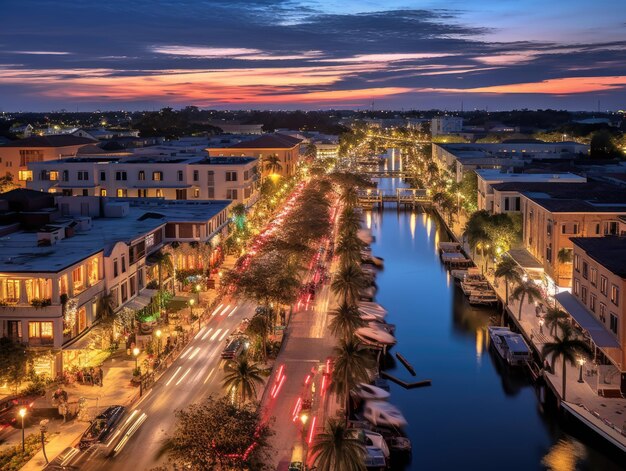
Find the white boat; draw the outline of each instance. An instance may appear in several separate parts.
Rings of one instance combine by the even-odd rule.
[[[456,242],[439,242],[438,245],[438,249],[442,252],[450,253],[459,252],[461,251],[461,244],[460,244]]]
[[[367,429],[361,428],[348,428],[348,435],[352,438],[356,438],[360,440],[365,446],[370,447],[375,447],[383,452],[384,457],[387,458],[390,456],[390,451],[388,446],[384,438],[381,434]]]
[[[373,446],[365,446],[366,450],[365,465],[368,470],[381,470],[387,468],[387,463],[384,451],[377,447]]]
[[[375,322],[382,321],[382,318],[373,313],[363,311],[359,310],[360,317],[365,321],[370,322]]]
[[[381,401],[366,401],[364,408],[364,418],[374,425],[381,426],[403,427],[407,425],[407,421],[399,410],[390,403]]]
[[[376,319],[368,322],[368,326],[388,333],[392,335],[394,335],[396,326],[393,324],[389,324],[381,320]]]
[[[469,303],[473,305],[492,305],[497,303],[498,301],[497,295],[493,291],[489,290],[490,291],[474,291],[470,293],[469,299]]]
[[[394,336],[386,332],[379,329],[375,329],[371,327],[363,327],[356,330],[355,333],[356,336],[365,343],[369,344],[386,346],[395,345],[397,341]]]
[[[351,391],[354,395],[364,400],[387,400],[390,396],[390,392],[379,387],[375,386],[365,383],[360,383]]]
[[[488,326],[488,333],[490,340],[499,355],[512,366],[522,365],[532,359],[532,353],[529,347],[525,341],[522,335],[511,331],[508,327]]]
[[[375,302],[361,301],[358,304],[359,308],[361,309],[379,312],[383,313],[383,315],[387,315],[387,310],[379,304]]]
[[[466,275],[467,275],[468,271],[464,269],[454,269],[450,271],[451,276],[457,280],[462,281]]]

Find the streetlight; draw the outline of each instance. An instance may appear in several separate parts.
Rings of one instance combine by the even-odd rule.
[[[539,321],[540,333],[543,334],[543,331],[544,319],[540,319]]]
[[[135,368],[137,371],[138,367],[138,356],[140,353],[140,349],[137,347],[135,347],[132,352],[135,358]]]
[[[41,421],[40,422],[41,441],[44,458],[47,464],[49,463],[46,452],[45,447],[45,433],[47,432],[49,420],[45,419]]]
[[[25,451],[25,427],[24,418],[27,412],[27,408],[22,408],[19,410],[19,414],[21,418],[22,434],[22,453],[26,452]]]
[[[579,383],[583,383],[584,382],[583,377],[583,367],[586,362],[586,361],[583,357],[579,357],[578,360],[578,362],[580,366],[579,373],[579,377],[578,381]]]
[[[200,304],[200,299],[199,294],[201,290],[201,286],[200,284],[196,284],[195,286],[195,290],[197,295],[197,303]]]
[[[160,329],[156,331],[157,343],[157,352],[158,356],[160,356],[161,342],[162,331]]]

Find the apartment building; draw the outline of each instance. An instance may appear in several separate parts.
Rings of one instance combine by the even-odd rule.
[[[254,139],[237,143],[224,147],[211,147],[206,149],[209,153],[211,160],[215,157],[253,157],[258,159],[262,177],[268,176],[272,172],[264,165],[264,158],[274,155],[278,157],[280,164],[280,169],[277,169],[275,173],[284,176],[290,176],[295,173],[300,156],[301,139],[285,135],[278,133],[273,134],[266,134]]]
[[[431,119],[431,135],[434,136],[459,133],[463,131],[463,117],[448,116],[444,116]]]
[[[626,305],[623,298],[626,293],[626,237],[609,236],[598,238],[572,238],[573,248],[573,284],[571,293],[564,292],[557,295],[557,300],[584,331],[596,349],[595,361],[597,365],[596,374],[586,376],[585,380],[591,383],[600,394],[613,396],[626,395]]]
[[[34,190],[56,193],[68,196],[104,196],[150,198],[162,198],[168,200],[231,200],[249,205],[254,203],[258,195],[258,159],[250,157],[239,158],[227,157],[185,156],[181,153],[180,156],[159,156],[143,155],[124,157],[108,156],[104,157],[63,159],[52,162],[30,163],[29,168],[33,178],[27,183],[27,187]]]
[[[49,194],[33,193],[28,190],[14,190],[10,205],[4,204],[3,220],[14,224],[4,224],[5,229],[0,238],[0,336],[6,336],[33,349],[53,352],[39,358],[35,366],[37,371],[55,377],[66,368],[85,360],[93,341],[91,328],[98,319],[98,299],[110,293],[117,310],[134,302],[134,308],[146,307],[155,291],[146,289],[147,282],[155,275],[156,268],[147,258],[171,242],[209,242],[216,245],[228,235],[230,201],[175,201],[86,197],[56,197],[56,202],[48,208],[49,201],[33,207],[32,199],[52,198]],[[16,212],[16,201],[21,200],[28,211]],[[24,228],[38,226],[36,230]]]
[[[540,185],[547,183],[557,184],[562,183],[585,183],[587,178],[570,173],[510,173],[495,169],[476,169],[478,194],[478,209],[487,211],[493,214],[508,212],[521,212],[521,196],[518,190],[530,189],[524,184],[529,183],[536,183]],[[494,191],[494,186],[498,186],[498,191]]]
[[[523,215],[523,244],[526,249],[543,267],[548,283],[548,293],[572,287],[572,277],[571,262],[573,246],[571,237],[600,237],[619,234],[620,217],[626,214],[626,194],[617,187],[601,183],[587,183],[551,185],[540,191],[522,191],[521,211]]]
[[[41,162],[76,156],[80,148],[94,143],[95,141],[91,139],[69,135],[55,135],[53,136],[34,136],[11,142],[0,147],[0,173],[11,175],[15,183],[23,187],[33,178],[28,166],[31,162]]]

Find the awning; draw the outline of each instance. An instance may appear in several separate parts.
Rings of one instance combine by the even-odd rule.
[[[122,307],[137,311],[149,305],[152,297],[151,295],[140,294],[134,298]]]
[[[543,271],[543,265],[531,254],[525,249],[510,249],[507,253],[519,266],[525,270],[538,270]]]
[[[588,332],[596,346],[610,348],[621,348],[620,344],[616,338],[607,330],[601,322],[588,312],[584,305],[577,300],[570,292],[565,291],[555,295],[555,298],[561,305],[574,319],[584,330]]]
[[[62,348],[64,350],[84,350],[89,349],[94,339],[93,337],[96,332],[96,330],[100,329],[99,325],[95,324],[88,330],[83,333],[79,336],[75,338],[68,341]]]

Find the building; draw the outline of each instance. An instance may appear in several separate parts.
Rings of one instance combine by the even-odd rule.
[[[585,379],[600,395],[616,397],[626,396],[626,306],[624,300],[626,289],[626,238],[612,236],[597,238],[587,238],[575,237],[571,239],[573,246],[573,282],[572,293],[564,292],[557,295],[557,300],[582,329],[594,348],[595,352],[594,358],[596,365],[591,365],[590,370],[596,369],[596,374],[585,375]]]
[[[338,158],[339,154],[339,143],[334,143],[327,141],[322,141],[314,143],[316,152],[316,158],[322,159],[325,158]]]
[[[272,172],[263,162],[268,156],[277,156],[280,163],[280,168],[273,172],[283,176],[291,176],[295,173],[300,156],[301,139],[285,135],[278,133],[273,134],[266,134],[254,139],[237,143],[226,147],[212,147],[207,149],[211,159],[215,157],[253,157],[258,159],[262,167],[262,177],[268,176]]]
[[[550,174],[540,173],[512,173],[504,172],[498,169],[479,169],[474,171],[477,176],[478,200],[478,210],[485,210],[493,214],[505,212],[521,212],[521,196],[516,188],[523,189],[528,189],[523,185],[517,185],[524,183],[583,183],[587,181],[587,178],[570,173],[554,173]],[[497,194],[493,191],[497,185]]]
[[[572,159],[586,155],[589,151],[589,146],[573,142],[560,142],[556,143],[533,140],[508,140],[501,143],[467,144],[432,144],[432,158],[442,170],[449,171],[455,175],[457,182],[461,182],[464,172],[480,169],[506,169],[525,166],[537,161],[545,160]]]
[[[263,134],[262,124],[241,124],[232,122],[212,121],[209,124],[216,127],[221,129],[224,134],[231,134],[254,135],[259,135]]]
[[[459,133],[463,131],[463,118],[454,116],[442,116],[444,117],[431,118],[431,135],[435,136]]]
[[[15,125],[12,125],[8,131],[18,137],[23,138],[28,138],[33,134],[34,128],[31,124],[20,125],[19,124]]]
[[[224,157],[188,156],[183,152],[176,156],[131,155],[126,157],[110,156],[81,157],[45,162],[30,163],[29,168],[32,179],[26,183],[29,189],[62,194],[68,196],[104,196],[150,198],[162,198],[168,200],[231,200],[249,205],[253,204],[258,196],[258,159],[251,157]]]
[[[90,329],[98,322],[98,300],[109,293],[117,312],[127,305],[138,310],[148,305],[156,290],[147,289],[158,270],[149,257],[170,243],[209,242],[215,248],[228,233],[230,201],[168,201],[87,197],[57,197],[54,203],[51,195],[27,190],[14,190],[8,199],[0,198],[4,230],[0,238],[0,334],[22,343],[37,351],[48,352],[36,361],[35,370],[54,378],[67,367],[83,365],[91,351],[95,333]]]
[[[602,183],[587,182],[589,183],[565,183],[557,185],[548,184],[540,191],[522,191],[521,210],[523,217],[523,246],[536,259],[543,269],[548,295],[572,286],[571,258],[573,247],[571,237],[600,237],[618,234],[620,229],[620,217],[626,215],[626,194],[620,188]]]
[[[28,167],[29,163],[34,162],[41,162],[55,160],[68,157],[76,156],[79,149],[84,146],[95,143],[92,139],[67,135],[56,135],[54,136],[35,136],[11,142],[6,144],[0,148],[0,169],[13,177],[13,181],[21,186],[25,186],[26,182],[32,179],[32,175]]]

